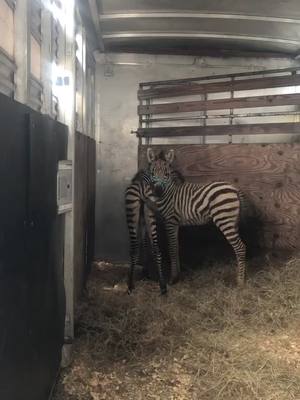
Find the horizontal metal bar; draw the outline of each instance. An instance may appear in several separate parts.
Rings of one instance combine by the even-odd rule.
[[[40,0],[31,0],[31,17],[30,19],[31,33],[40,45],[42,41],[41,28],[41,18],[42,4]]]
[[[284,23],[300,24],[300,19],[278,17],[264,16],[255,15],[237,14],[214,13],[204,12],[196,12],[194,13],[186,12],[132,12],[126,13],[103,14],[100,14],[99,17],[100,21],[107,21],[119,19],[151,19],[149,18],[158,19],[162,18],[199,19],[220,19],[241,20]]]
[[[16,71],[16,66],[13,59],[6,53],[4,49],[0,48],[0,63],[5,66],[11,71],[13,72]]]
[[[29,105],[33,108],[37,110],[40,110],[42,106],[42,97],[43,87],[41,83],[36,78],[31,75],[30,77],[29,94]]]
[[[8,77],[4,75],[0,72],[0,85],[5,87],[13,91],[15,88],[15,86],[12,80],[13,79],[9,80],[9,77]]]
[[[221,79],[226,79],[243,77],[247,77],[259,75],[265,75],[281,73],[290,73],[300,71],[300,66],[293,67],[278,69],[273,69],[267,70],[263,69],[259,71],[246,72],[229,74],[224,74],[205,76],[190,78],[178,79],[162,81],[152,81],[144,82],[140,83],[140,87],[147,86],[156,87],[154,86],[168,85],[172,85],[183,84],[191,82],[216,80]]]
[[[144,123],[171,122],[174,121],[187,121],[198,120],[211,119],[244,118],[254,117],[277,116],[293,116],[300,115],[300,111],[287,111],[285,112],[270,112],[252,113],[230,114],[207,115],[194,116],[188,117],[176,117],[158,118],[142,119],[141,122]]]
[[[42,35],[39,29],[36,29],[32,27],[31,29],[31,33],[34,38],[38,43],[40,46],[42,43]]]
[[[0,93],[1,93],[8,97],[13,98],[13,91],[10,90],[0,85]]]
[[[136,38],[146,38],[169,39],[211,39],[225,39],[247,41],[254,41],[276,43],[292,45],[296,46],[300,46],[300,41],[275,37],[271,37],[248,35],[238,35],[223,33],[213,33],[194,31],[196,32],[184,32],[179,32],[115,32],[107,34],[103,34],[103,39],[106,40],[113,39]]]
[[[14,10],[16,5],[16,0],[5,0],[5,1],[12,10]]]
[[[42,1],[40,0],[31,0],[31,7],[37,9],[41,9],[42,7]]]
[[[138,137],[176,137],[199,136],[212,136],[235,135],[253,135],[276,134],[300,134],[300,122],[293,123],[276,123],[254,124],[223,125],[197,126],[164,127],[154,128],[138,128],[137,133]]]
[[[34,96],[33,97],[31,93],[29,97],[29,102],[36,105],[41,106],[42,104],[41,98],[40,100],[38,97]]]
[[[183,96],[188,96],[198,94],[215,93],[236,91],[247,90],[260,89],[295,86],[300,85],[300,74],[270,77],[234,80],[218,82],[207,82],[203,83],[187,82],[174,86],[159,87],[142,90],[143,89],[138,90],[138,96],[139,100],[153,99]]]
[[[43,86],[41,82],[32,75],[30,75],[30,83],[32,86],[34,88],[40,91],[44,90],[43,89]]]
[[[42,106],[42,103],[38,102],[36,99],[30,98],[29,99],[28,104],[31,108],[35,110],[40,111]]]

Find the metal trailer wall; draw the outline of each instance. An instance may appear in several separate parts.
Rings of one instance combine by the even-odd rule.
[[[66,125],[68,132],[68,141],[66,159],[71,160],[73,164],[72,191],[73,197],[72,203],[73,211],[64,214],[64,233],[61,239],[64,250],[64,281],[66,293],[66,310],[65,335],[72,338],[74,334],[74,308],[82,290],[83,278],[87,273],[91,261],[94,241],[92,231],[94,224],[92,220],[93,212],[93,178],[95,174],[95,144],[94,140],[95,108],[95,61],[93,55],[95,44],[95,37],[89,25],[87,2],[71,0],[65,1],[39,0],[0,0],[0,31],[1,35],[0,46],[0,92]],[[63,353],[64,365],[70,360],[70,346],[66,345]],[[85,138],[79,143],[75,138],[79,134]],[[82,170],[88,171],[88,175],[81,174]],[[88,143],[81,149],[81,142]],[[80,193],[89,190],[83,197]],[[85,156],[80,156],[87,149]],[[1,135],[9,135],[8,131]],[[90,216],[83,219],[82,215]],[[0,159],[2,154],[0,148]]]
[[[95,141],[89,137],[77,131],[75,132],[75,155],[76,161],[74,173],[75,173],[75,189],[74,210],[75,218],[74,241],[76,244],[76,256],[74,260],[74,286],[75,296],[78,298],[85,284],[94,256],[94,244],[95,206]]]
[[[96,179],[96,215],[95,254],[96,258],[118,261],[128,261],[128,236],[125,219],[124,208],[124,191],[137,169],[137,155],[138,141],[135,135],[130,134],[131,130],[136,130],[139,124],[137,112],[138,101],[137,92],[140,82],[164,80],[220,74],[233,73],[298,66],[300,62],[287,58],[223,58],[176,56],[144,55],[130,54],[112,54],[102,55],[98,54],[97,58],[96,87],[96,105],[97,172]],[[191,142],[184,138],[184,143],[202,143],[192,138]],[[172,143],[172,139],[164,139],[164,141],[153,143]],[[174,140],[179,143],[178,138]]]

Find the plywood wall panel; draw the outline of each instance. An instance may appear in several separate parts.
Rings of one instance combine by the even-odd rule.
[[[180,171],[187,180],[193,182],[206,183],[214,181],[227,181],[232,183],[244,192],[256,211],[256,216],[260,219],[262,232],[257,236],[264,239],[263,245],[268,248],[277,248],[288,250],[300,248],[300,144],[279,144],[261,145],[257,144],[193,145],[152,146],[156,153],[162,150],[173,148],[175,152],[174,167]],[[147,158],[146,153],[148,146],[144,145],[139,147],[139,167],[144,169],[147,165]]]

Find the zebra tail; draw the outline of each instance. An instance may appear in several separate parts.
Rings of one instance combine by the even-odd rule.
[[[241,222],[244,222],[250,219],[253,219],[258,218],[258,213],[254,205],[249,199],[245,193],[240,190],[238,191],[238,195],[240,202],[240,218]]]

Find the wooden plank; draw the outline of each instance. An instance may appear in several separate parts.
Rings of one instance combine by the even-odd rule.
[[[141,90],[138,91],[138,99],[141,100],[182,96],[186,96],[196,94],[214,93],[230,91],[261,89],[295,86],[300,85],[300,75],[289,75],[287,76],[271,77],[240,80],[223,82],[203,83],[202,84],[196,83],[185,83],[181,85],[172,86]]]
[[[138,114],[143,115],[171,113],[190,112],[199,111],[232,109],[276,106],[291,105],[300,105],[300,94],[286,94],[282,95],[258,96],[235,98],[208,100],[181,102],[146,105],[142,105],[138,106]]]
[[[161,150],[165,150],[174,149],[175,153],[174,167],[180,169],[184,176],[191,177],[198,177],[211,179],[214,175],[225,174],[233,175],[234,180],[243,174],[250,175],[252,180],[254,176],[259,177],[263,175],[285,176],[289,177],[290,183],[299,182],[300,178],[300,143],[287,144],[283,143],[281,144],[231,144],[230,146],[226,144],[186,145],[153,145],[151,146],[156,154]],[[144,168],[147,164],[147,145],[143,145],[139,147],[139,167]],[[270,178],[263,182],[265,186]]]
[[[140,128],[136,131],[139,137],[175,137],[179,136],[183,137],[190,136],[208,136],[212,135],[216,136],[223,135],[255,135],[259,134],[263,135],[268,134],[300,134],[300,125],[299,121],[294,123],[276,123],[254,124],[224,125],[198,126],[186,126],[170,127],[148,128]]]
[[[182,173],[188,181],[205,184],[214,181],[227,181],[232,183],[243,191],[254,206],[261,224],[261,229],[257,234],[258,240],[262,240],[266,248],[290,250],[300,250],[300,143],[292,144],[269,144],[265,145],[255,144],[207,145],[157,145],[152,147],[157,154],[162,150],[175,149],[174,167]],[[139,146],[139,168],[147,167],[147,145]]]

